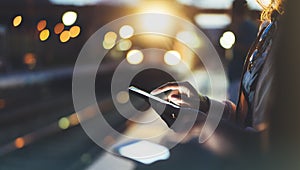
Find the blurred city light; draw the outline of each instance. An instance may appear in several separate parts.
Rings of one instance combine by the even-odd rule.
[[[16,27],[17,27],[21,24],[22,20],[22,16],[19,15],[17,16],[13,19],[13,26]]]
[[[128,92],[124,91],[122,91],[118,93],[116,97],[117,101],[118,102],[122,104],[124,104],[128,102],[129,100],[129,96]]]
[[[189,31],[183,31],[178,33],[177,34],[176,36],[177,40],[178,40],[184,43],[185,44],[189,47],[194,48],[199,48],[201,44],[201,42],[199,38],[196,33]]]
[[[120,37],[126,39],[132,37],[134,33],[134,29],[130,26],[129,25],[125,25],[121,27],[119,31]]]
[[[57,23],[54,28],[54,33],[56,34],[60,34],[64,29],[64,24],[62,23]]]
[[[173,50],[171,51],[167,51],[164,56],[164,62],[168,65],[175,65],[179,64],[181,60],[181,56],[179,52]]]
[[[37,61],[36,56],[32,53],[26,53],[24,56],[23,61],[27,66],[28,64],[29,69],[33,69],[35,66]]]
[[[156,32],[163,32],[169,28],[170,28],[170,21],[166,16],[162,15],[154,15],[148,14],[150,15],[143,15],[143,17],[141,19],[141,25],[145,31]]]
[[[143,60],[144,57],[142,52],[139,50],[132,50],[128,52],[126,58],[128,62],[129,63],[135,65],[140,64]]]
[[[176,15],[177,10],[176,12],[172,6],[173,4],[169,1],[142,1],[141,5],[140,12],[144,13],[148,13],[147,14],[142,16],[139,21],[143,30],[151,32],[162,32],[169,31],[169,29],[173,29],[171,23],[169,19],[165,14],[174,15]],[[165,15],[158,15],[160,14],[164,14]]]
[[[41,31],[46,28],[47,24],[47,21],[46,20],[42,20],[38,22],[37,26],[37,30],[40,31]]]
[[[206,29],[220,29],[224,28],[230,24],[231,23],[231,19],[229,15],[225,14],[199,14],[195,15],[194,19],[198,26],[199,25],[201,28]]]
[[[83,154],[82,154],[80,158],[81,162],[86,163],[84,164],[89,164],[92,160],[92,158],[90,154],[86,153],[85,153]]]
[[[75,23],[77,18],[77,13],[73,11],[68,11],[64,13],[62,17],[62,22],[63,20],[64,25],[69,26]]]
[[[6,108],[5,107],[6,105],[6,101],[4,99],[0,99],[0,109]]]
[[[107,136],[105,136],[103,140],[103,143],[107,145],[111,145],[115,143],[116,141],[116,140],[113,136],[109,135]]]
[[[180,3],[186,5],[194,6],[198,7],[202,9],[228,9],[231,7],[232,3],[235,0],[198,0],[200,1],[194,0],[176,0]],[[259,10],[263,9],[258,5],[257,0],[247,0],[247,3],[250,9]],[[267,1],[269,0],[265,0],[263,1]]]
[[[172,1],[141,1],[140,6],[143,8],[140,8],[140,12],[147,13],[153,13],[170,14],[174,14],[176,10],[174,10],[174,6],[171,5],[174,5]]]
[[[79,26],[73,26],[71,27],[69,33],[70,31],[70,37],[73,38],[77,37],[80,33],[81,30]]]
[[[25,142],[24,138],[20,137],[16,139],[14,143],[16,148],[23,148],[25,144]]]
[[[79,120],[76,113],[73,114],[68,117],[68,121],[69,120],[71,126],[74,126],[79,124]]]
[[[230,31],[225,31],[227,32],[224,32],[220,39],[220,41],[219,41],[221,46],[225,49],[228,49],[232,48],[233,44],[234,46],[235,41],[235,37],[234,33]]]
[[[70,32],[66,30],[64,31],[60,34],[60,41],[63,43],[67,42],[70,38]]]
[[[64,117],[63,117],[59,119],[58,124],[59,128],[63,129],[64,130],[68,128],[69,128],[70,124],[70,122],[68,118]]]
[[[119,49],[117,50],[124,51],[129,50],[131,48],[132,44],[132,42],[130,40],[126,39],[121,39],[118,44],[117,48]]]
[[[41,41],[45,41],[49,38],[50,34],[50,31],[48,29],[44,29],[46,30],[41,31],[39,35],[39,37]]]
[[[102,1],[103,0],[48,0],[52,3],[60,5],[75,5],[79,6],[86,5],[94,5]]]
[[[107,32],[104,37],[103,44],[103,48],[105,49],[109,49],[113,48],[116,42],[117,38],[117,34],[115,32],[109,31],[111,32]]]

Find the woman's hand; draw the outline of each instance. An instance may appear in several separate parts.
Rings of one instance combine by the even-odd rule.
[[[188,82],[169,82],[157,88],[150,93],[153,95],[158,95],[162,93],[167,93],[166,97],[168,101],[173,103],[182,107],[186,107],[201,111],[206,113],[208,111],[209,107],[209,99],[206,97],[198,94],[195,88]],[[178,115],[179,111],[179,110],[167,105],[167,106],[159,102],[152,100],[150,100],[153,108],[159,113],[162,119],[166,122],[170,128],[175,121]],[[184,111],[189,112],[189,109]]]
[[[157,88],[150,93],[153,95],[157,95],[162,93],[167,92],[167,100],[180,106],[184,106],[203,111],[203,112],[207,112],[209,107],[208,98],[204,96],[198,94],[197,90],[188,82],[169,82]]]

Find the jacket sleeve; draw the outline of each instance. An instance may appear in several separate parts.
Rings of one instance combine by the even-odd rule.
[[[223,102],[214,100],[215,103],[216,101],[219,105],[223,105],[224,107],[223,113],[222,115],[222,119],[224,119],[230,121],[235,122],[236,109],[236,105],[232,102],[228,100],[222,101]],[[211,104],[211,100],[213,99],[209,99],[209,100]]]

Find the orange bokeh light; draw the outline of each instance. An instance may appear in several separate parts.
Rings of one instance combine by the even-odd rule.
[[[64,43],[68,41],[70,38],[70,32],[68,31],[63,31],[60,35],[60,41]]]
[[[70,37],[74,38],[78,36],[80,34],[80,30],[81,30],[79,26],[72,26],[70,29]]]
[[[5,107],[6,105],[6,101],[4,99],[0,99],[0,109],[6,108]]]
[[[40,23],[37,24],[37,30],[40,31],[41,31],[46,28],[47,24],[47,21],[46,20],[42,20],[38,22]]]
[[[54,28],[54,33],[56,34],[60,34],[64,29],[64,24],[62,23],[57,23]]]
[[[27,53],[24,55],[24,59],[23,59],[25,64],[30,65],[36,64],[36,58],[34,54],[32,53]]]
[[[22,16],[19,15],[17,16],[13,19],[13,26],[16,27],[17,27],[21,24],[22,20]]]
[[[15,147],[19,148],[23,148],[25,144],[25,142],[24,138],[20,137],[16,139],[15,142]]]
[[[68,117],[68,118],[71,125],[74,126],[79,124],[79,120],[77,116],[77,114],[73,114]]]

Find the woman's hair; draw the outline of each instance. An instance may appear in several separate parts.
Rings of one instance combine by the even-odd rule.
[[[261,14],[261,20],[271,20],[272,13],[275,11],[276,11],[280,14],[284,13],[283,12],[283,2],[286,0],[270,0],[270,4],[267,6],[263,5],[262,0],[257,0],[258,3],[262,6],[263,10]]]

